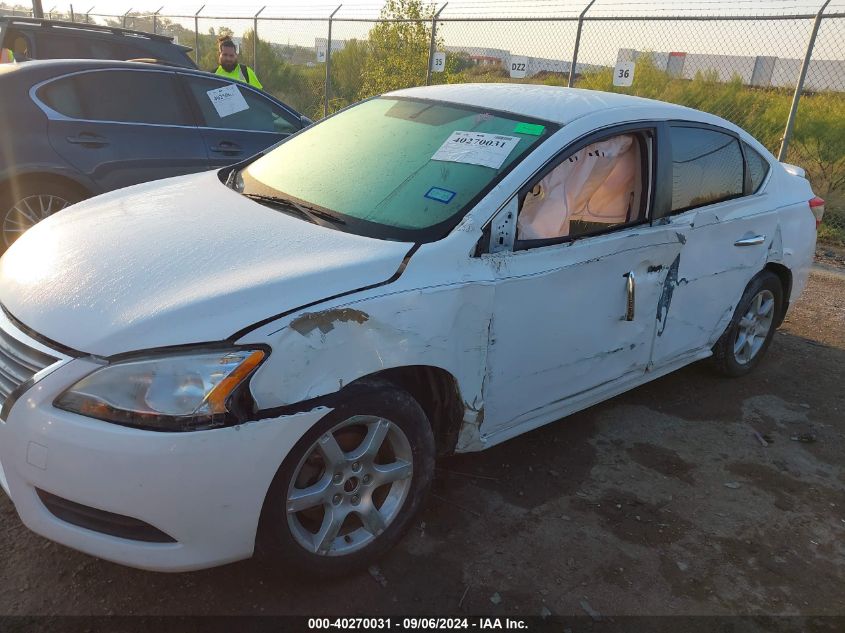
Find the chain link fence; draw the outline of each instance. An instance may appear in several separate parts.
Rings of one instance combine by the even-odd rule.
[[[206,15],[203,7],[191,14],[129,14],[118,16],[53,12],[51,17],[165,34],[194,49],[192,55],[200,68],[213,71],[217,65],[216,37],[229,34],[239,46],[240,61],[254,67],[266,90],[315,120],[359,100],[388,90],[419,85],[465,82],[539,83],[620,92],[681,104],[722,116],[752,133],[781,160],[805,167],[816,192],[828,202],[820,240],[845,246],[845,0],[733,0],[692,0],[688,3],[659,5],[643,0],[597,0],[578,6],[539,1],[519,16],[510,5],[482,0],[466,0],[452,13],[437,5],[406,1],[388,2],[378,17],[348,15],[331,6],[300,7],[294,15],[242,11],[229,16]],[[614,76],[627,67],[628,78]]]

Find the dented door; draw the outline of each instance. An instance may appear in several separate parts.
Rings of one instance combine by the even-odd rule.
[[[655,316],[665,279],[684,243],[669,226],[639,226],[578,241],[488,257],[497,281],[491,327],[485,389],[485,420],[481,430],[485,436],[530,422],[557,410],[561,416],[579,408],[574,401],[628,378],[641,376],[648,365],[655,328]],[[628,280],[633,273],[633,317],[628,312]]]
[[[686,245],[670,272],[672,280],[658,317],[658,326],[651,365],[657,368],[689,354],[711,347],[726,328],[749,281],[764,268],[771,252],[780,253],[782,248],[776,212],[767,209],[772,204],[765,195],[737,199],[699,209],[686,227],[677,227],[685,235]]]

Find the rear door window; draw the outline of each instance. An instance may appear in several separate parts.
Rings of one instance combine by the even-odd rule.
[[[672,198],[672,212],[679,212],[741,196],[744,191],[744,163],[738,140],[731,135],[699,127],[672,126],[669,128],[672,153],[672,173],[673,177]]]
[[[193,125],[187,105],[178,88],[172,72],[108,70],[71,75],[45,85],[38,92],[38,97],[49,107],[57,112],[73,119],[83,119],[91,121],[113,121],[123,123],[142,123],[164,125]]]
[[[269,99],[237,82],[213,80],[189,75],[180,75],[181,81],[186,81],[199,113],[201,126],[218,129],[270,132],[280,134],[289,134],[299,130],[302,126],[296,117]],[[246,108],[234,113],[221,115],[215,105],[209,92],[233,85],[236,87],[246,103]]]
[[[38,97],[49,107],[63,115],[75,119],[113,122],[168,125],[193,125],[186,103],[171,72],[141,71],[120,71],[91,72],[68,76],[45,85],[38,92]]]

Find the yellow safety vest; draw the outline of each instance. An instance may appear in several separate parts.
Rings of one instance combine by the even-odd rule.
[[[263,89],[262,85],[251,68],[242,64],[238,64],[231,72],[227,71],[220,66],[219,65],[215,73],[217,75],[245,83],[259,89]],[[245,68],[247,76],[246,78],[241,71],[241,67]]]

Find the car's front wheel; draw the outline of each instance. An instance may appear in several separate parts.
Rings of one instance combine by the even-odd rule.
[[[747,374],[757,365],[769,347],[780,316],[783,304],[783,289],[780,279],[771,271],[763,271],[752,279],[744,293],[725,332],[713,348],[713,359],[716,369],[727,376],[735,377]]]
[[[259,555],[278,569],[285,570],[292,566],[314,576],[334,576],[346,574],[368,565],[397,542],[421,506],[431,482],[434,469],[434,441],[430,425],[420,405],[406,392],[387,382],[361,388],[326,416],[301,439],[285,459],[270,487],[261,517],[257,547]]]

